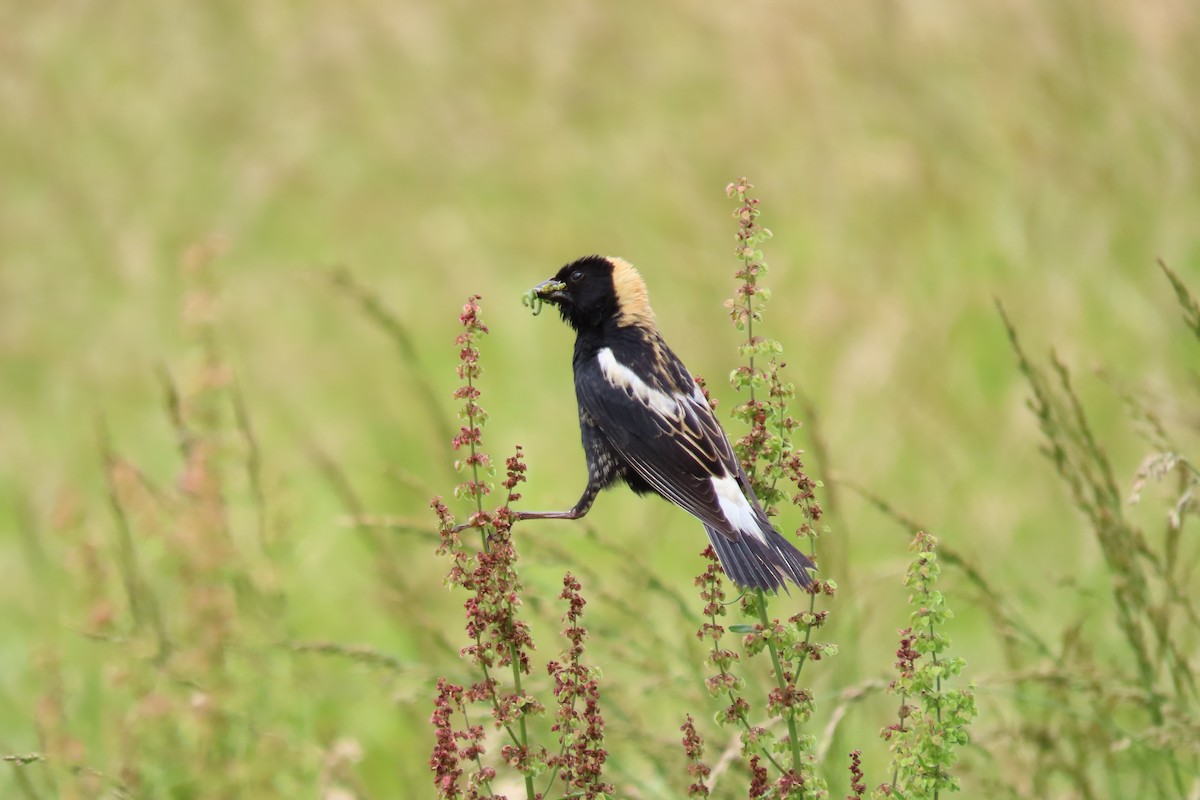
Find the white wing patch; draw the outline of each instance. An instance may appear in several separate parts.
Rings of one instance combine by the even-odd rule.
[[[649,386],[631,369],[617,360],[611,349],[607,347],[600,349],[597,357],[602,374],[613,387],[627,391],[636,399],[660,415],[670,418],[676,418],[681,414],[677,398]]]
[[[762,541],[766,541],[753,508],[747,499],[742,487],[736,478],[728,474],[720,478],[714,477],[710,479],[719,506],[725,517],[734,528],[744,533],[755,537]]]
[[[664,476],[658,467],[633,453],[624,453],[625,458],[641,477],[663,496],[711,525],[739,532],[766,543],[759,516],[753,503],[748,499],[736,474],[736,462],[699,386],[694,386],[690,394],[668,393],[650,386],[632,369],[618,361],[610,348],[601,348],[596,356],[603,377],[610,386],[623,392],[667,423],[660,431],[671,435],[671,447],[681,456],[685,455],[695,460],[704,473],[691,479],[707,477],[717,505],[715,509],[701,488],[699,496]],[[718,477],[712,475],[717,469],[723,473]]]

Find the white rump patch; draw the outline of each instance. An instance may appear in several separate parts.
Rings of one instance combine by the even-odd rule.
[[[719,505],[723,514],[733,527],[742,532],[757,538],[765,543],[766,539],[761,529],[753,508],[747,499],[741,485],[734,476],[726,475],[720,478],[714,477],[710,479]]]
[[[658,414],[668,418],[678,418],[681,414],[680,405],[675,397],[653,388],[646,383],[631,369],[617,360],[611,349],[607,347],[600,349],[597,357],[603,376],[613,387],[627,391],[636,399]]]

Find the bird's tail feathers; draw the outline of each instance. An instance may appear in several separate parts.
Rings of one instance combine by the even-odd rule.
[[[745,588],[757,588],[776,593],[781,589],[787,591],[786,581],[790,580],[801,588],[807,589],[813,581],[810,571],[817,569],[810,558],[768,524],[764,523],[761,528],[767,540],[765,543],[756,537],[742,535],[735,541],[710,526],[704,526],[725,572],[738,586]]]

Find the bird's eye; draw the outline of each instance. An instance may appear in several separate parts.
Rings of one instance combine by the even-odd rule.
[[[579,270],[575,270],[570,276],[570,280],[577,283],[583,279],[584,275],[583,271]]]

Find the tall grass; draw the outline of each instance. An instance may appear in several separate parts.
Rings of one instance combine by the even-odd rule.
[[[1166,428],[1157,412],[1145,406],[1135,393],[1126,393],[1132,422],[1146,426],[1150,451],[1132,479],[1123,487],[1075,389],[1068,365],[1052,351],[1047,369],[1028,355],[1001,307],[1001,314],[1020,367],[1033,394],[1029,404],[1044,437],[1043,451],[1062,480],[1101,552],[1108,577],[1107,604],[1117,636],[1105,636],[1099,649],[1084,636],[1085,618],[1069,619],[1053,644],[1046,633],[1036,652],[1016,654],[1013,681],[1022,703],[1028,703],[1023,730],[1036,766],[1028,788],[1035,794],[1048,792],[1061,781],[1082,797],[1151,792],[1159,797],[1189,797],[1200,788],[1200,754],[1195,733],[1200,732],[1200,702],[1192,654],[1200,634],[1200,618],[1192,598],[1195,593],[1194,553],[1181,536],[1189,515],[1200,509],[1193,494],[1200,476],[1180,440]],[[1133,518],[1132,509],[1149,481],[1174,481],[1163,511],[1149,521],[1157,536]],[[1187,287],[1164,265],[1188,326],[1200,337],[1195,325],[1197,304]]]

